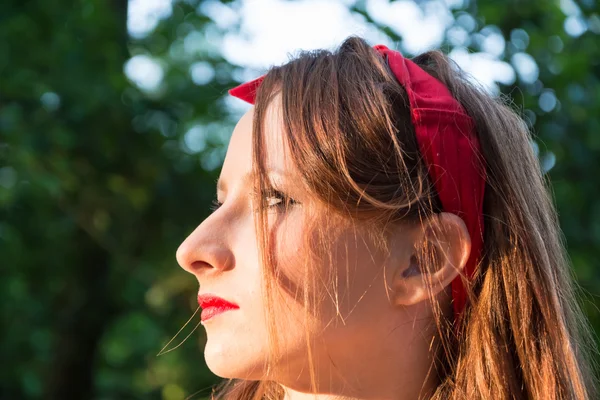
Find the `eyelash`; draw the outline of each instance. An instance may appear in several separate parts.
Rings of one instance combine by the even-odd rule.
[[[213,199],[212,201],[212,205],[209,207],[211,211],[211,212],[215,212],[222,204],[217,199]]]
[[[268,197],[277,198],[283,200],[275,204],[268,206],[268,208],[277,207],[281,207],[287,203],[291,205],[298,204],[298,202],[292,198],[285,195],[280,191],[275,189],[271,189],[268,193]],[[210,207],[210,211],[214,212],[224,204],[213,198],[212,204]]]

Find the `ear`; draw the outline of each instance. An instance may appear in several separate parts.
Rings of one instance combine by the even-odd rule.
[[[471,248],[471,239],[465,224],[463,220],[455,214],[443,212],[431,216],[416,229],[414,236],[414,246],[408,260],[399,260],[399,267],[394,276],[392,285],[394,292],[394,304],[399,305],[411,305],[421,302],[431,296],[435,297],[452,283],[463,269],[468,259]]]

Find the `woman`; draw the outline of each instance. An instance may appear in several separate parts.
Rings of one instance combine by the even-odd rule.
[[[197,277],[200,287],[198,298],[207,335],[205,358],[210,370],[228,380],[212,394],[214,398],[233,399],[597,399],[592,359],[595,350],[592,334],[577,301],[556,218],[525,124],[512,110],[466,80],[440,51],[431,51],[410,60],[382,45],[371,47],[362,39],[351,35],[334,54],[326,50],[305,52],[282,66],[272,67],[266,75],[232,89],[229,93],[254,105],[240,120],[232,135],[217,187],[217,202],[213,213],[182,243],[177,253],[178,264]]]

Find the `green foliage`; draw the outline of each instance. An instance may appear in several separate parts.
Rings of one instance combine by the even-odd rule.
[[[162,394],[186,392],[209,386],[215,380],[202,365],[202,334],[193,336],[179,351],[156,357],[157,353],[196,308],[193,294],[197,289],[194,279],[175,265],[174,252],[181,241],[206,214],[208,205],[214,194],[215,171],[201,168],[202,153],[192,153],[183,147],[182,136],[188,124],[227,121],[226,111],[213,105],[223,91],[216,85],[200,88],[185,82],[159,100],[147,97],[128,82],[122,70],[132,43],[126,35],[126,3],[100,1],[62,1],[2,2],[0,36],[5,39],[0,46],[1,73],[0,122],[2,156],[0,167],[0,248],[5,279],[0,282],[3,335],[1,357],[8,362],[0,370],[0,398],[178,398]],[[181,23],[176,14],[160,28],[168,32]],[[205,153],[223,149],[223,140],[208,144]],[[176,74],[166,78],[176,83]]]
[[[179,243],[207,214],[224,148],[237,117],[222,102],[239,69],[225,61],[211,38],[224,34],[193,0],[174,2],[173,13],[149,35],[138,40],[127,36],[127,1],[83,0],[4,0],[0,5],[0,249],[3,277],[0,283],[0,315],[3,333],[0,349],[0,399],[182,399],[218,381],[203,364],[203,329],[197,330],[178,350],[155,356],[195,311],[196,280],[176,266],[174,254]],[[517,52],[531,54],[539,69],[539,78],[531,82],[519,78],[513,85],[502,87],[532,123],[542,160],[549,172],[574,268],[583,287],[592,294],[600,291],[600,274],[595,270],[600,242],[600,187],[597,176],[600,171],[600,64],[600,19],[596,2],[581,1],[579,17],[588,29],[575,37],[565,33],[565,12],[547,1],[513,1],[481,1],[454,12],[455,16],[472,15],[477,24],[468,34],[469,51],[482,51],[484,37],[492,28],[501,33],[507,44],[502,57],[509,62]],[[124,77],[124,65],[130,57],[145,54],[162,64],[165,74],[162,84],[154,91],[142,91]],[[210,82],[195,84],[190,77],[190,66],[202,61],[216,72]],[[589,297],[584,304],[596,329],[600,330],[598,299]],[[173,347],[196,326],[196,317],[169,347]],[[381,25],[381,30],[399,42],[392,28]],[[353,11],[370,18],[358,2]],[[198,43],[186,49],[185,40],[191,37]],[[451,49],[456,43],[447,39],[442,48]]]

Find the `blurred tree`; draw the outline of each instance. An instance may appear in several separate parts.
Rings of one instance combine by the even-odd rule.
[[[229,84],[212,82],[202,88],[191,84],[186,70],[171,69],[168,75],[169,93],[160,98],[142,93],[127,81],[122,68],[128,58],[127,1],[9,1],[0,4],[0,127],[0,244],[4,278],[0,283],[3,335],[0,356],[5,362],[0,369],[0,398],[88,399],[93,397],[120,398],[177,396],[184,382],[191,388],[210,385],[214,380],[202,366],[202,354],[199,347],[188,341],[195,351],[156,358],[156,353],[196,307],[193,293],[197,290],[193,278],[177,269],[174,254],[179,242],[206,215],[207,205],[213,197],[216,161],[211,169],[200,167],[201,156],[219,156],[223,150],[223,128],[210,122],[227,122],[228,117],[217,101]],[[169,20],[138,46],[165,46],[177,40],[176,33],[187,15],[194,15],[194,29],[201,31],[208,20],[198,17],[190,3],[178,6]],[[204,151],[195,153],[186,147],[182,135],[193,125],[206,130]],[[200,55],[205,62],[222,63],[218,54]],[[192,359],[197,366],[186,370]]]
[[[4,328],[0,349],[0,399],[107,399],[150,398],[176,400],[208,387],[217,380],[204,366],[202,354],[204,335],[202,328],[176,350],[156,358],[156,354],[195,310],[196,281],[176,266],[174,252],[181,241],[207,214],[224,149],[237,118],[224,101],[241,70],[222,59],[217,38],[225,34],[204,10],[211,1],[174,0],[172,13],[147,36],[129,37],[127,31],[127,1],[83,0],[4,0],[0,5],[0,247],[3,277],[0,283],[0,322]],[[542,167],[549,171],[575,271],[583,287],[595,294],[600,290],[600,274],[594,269],[600,243],[600,210],[598,176],[600,170],[599,101],[600,20],[597,2],[494,1],[484,0],[457,5],[453,10],[455,21],[446,33],[443,49],[467,48],[471,52],[486,51],[491,36],[502,39],[501,59],[511,62],[519,78],[511,85],[499,87],[520,107],[536,133]],[[156,86],[146,87],[129,82],[122,71],[134,62],[149,62],[163,74]],[[360,0],[351,8],[401,44],[395,28],[376,23]],[[596,329],[600,331],[596,297],[585,303]],[[170,348],[197,326],[197,315]],[[238,2],[219,2],[234,7]]]

